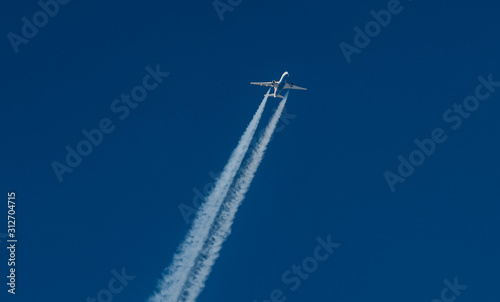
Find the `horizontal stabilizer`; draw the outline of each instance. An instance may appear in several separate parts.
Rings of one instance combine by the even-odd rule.
[[[270,97],[284,98],[284,97],[280,95],[276,95],[276,96],[273,94],[265,94],[265,96]]]

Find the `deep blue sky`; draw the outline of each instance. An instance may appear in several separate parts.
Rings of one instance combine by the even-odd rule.
[[[220,172],[262,98],[265,88],[250,86],[249,81],[269,81],[289,70],[293,82],[310,90],[291,92],[286,112],[296,115],[273,139],[214,270],[199,301],[263,301],[275,287],[284,291],[288,301],[429,301],[440,296],[444,279],[456,278],[469,287],[456,301],[493,301],[498,298],[499,240],[499,130],[500,90],[494,93],[455,131],[443,119],[444,112],[474,92],[480,75],[500,81],[498,1],[438,3],[426,1],[401,1],[404,8],[348,65],[339,47],[340,42],[353,43],[355,25],[361,27],[373,19],[369,12],[386,8],[388,1],[244,1],[220,21],[211,1],[74,1],[62,7],[16,55],[6,35],[10,32],[20,34],[23,15],[30,19],[40,8],[35,1],[7,1],[0,13],[3,36],[0,61],[2,73],[0,122],[2,141],[0,191],[5,197],[1,203],[0,233],[6,233],[7,191],[17,192],[17,295],[6,295],[6,278],[2,277],[0,299],[10,301],[84,301],[108,285],[112,269],[126,268],[126,272],[137,277],[112,301],[142,301],[152,293],[157,280],[189,228],[178,209],[180,202],[190,205],[195,187],[201,190],[211,179],[209,172]],[[107,116],[117,128],[60,183],[50,165],[54,161],[64,162],[66,145],[74,147],[84,138],[80,131],[94,128]],[[403,183],[397,183],[393,194],[382,175],[386,171],[397,172],[398,158],[416,150],[413,140],[429,138],[434,128],[443,128],[449,138]],[[329,235],[342,246],[293,292],[281,280],[281,274],[313,253],[316,237]],[[123,121],[109,108],[113,100],[142,82],[146,66],[158,65],[171,74]],[[7,276],[6,241],[1,242],[0,276]],[[270,99],[262,124],[266,123],[278,101]]]

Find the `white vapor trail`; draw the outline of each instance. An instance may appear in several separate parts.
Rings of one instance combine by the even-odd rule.
[[[264,154],[274,132],[288,97],[288,91],[284,98],[280,103],[265,130],[251,154],[251,156],[246,164],[242,169],[237,180],[223,206],[205,246],[198,259],[197,264],[193,269],[183,290],[180,301],[193,302],[201,292],[216,260],[219,256],[222,245],[230,234],[235,215],[245,196],[248,191],[257,170],[264,156]]]
[[[208,237],[211,227],[235,177],[247,152],[260,120],[267,101],[269,90],[265,96],[244,133],[241,137],[237,146],[232,153],[228,161],[210,194],[205,198],[205,202],[201,205],[189,231],[184,240],[178,248],[169,267],[164,271],[162,279],[159,281],[156,292],[149,299],[150,302],[177,302],[183,287],[187,280],[189,273],[196,263],[196,259],[201,251]]]

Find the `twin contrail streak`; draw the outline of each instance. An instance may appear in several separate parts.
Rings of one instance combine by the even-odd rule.
[[[159,282],[156,292],[149,299],[150,302],[174,302],[178,301],[191,270],[195,266],[196,260],[203,248],[204,244],[207,240],[211,228],[223,202],[247,152],[260,120],[267,101],[267,96],[265,96],[244,133],[241,137],[237,147],[235,148],[214,187],[211,193],[206,197],[205,202],[201,205],[196,217],[193,222],[192,226],[173,258],[171,265],[165,271],[163,277]]]
[[[197,264],[193,269],[182,292],[180,301],[194,302],[202,290],[216,260],[219,256],[220,251],[224,242],[230,234],[235,215],[245,196],[248,191],[257,170],[264,156],[264,154],[274,132],[288,97],[288,91],[284,98],[280,103],[265,130],[251,154],[250,158],[246,164],[242,169],[233,187],[221,209],[221,211],[214,224],[211,234],[197,260]]]

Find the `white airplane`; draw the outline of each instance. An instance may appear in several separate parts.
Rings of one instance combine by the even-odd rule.
[[[250,84],[269,87],[273,87],[274,89],[274,94],[266,94],[266,96],[271,96],[275,98],[284,98],[281,94],[280,96],[281,91],[285,89],[308,90],[305,88],[301,88],[303,87],[296,86],[292,83],[288,84],[287,81],[289,74],[288,72],[284,72],[279,81],[265,82],[251,82]]]

